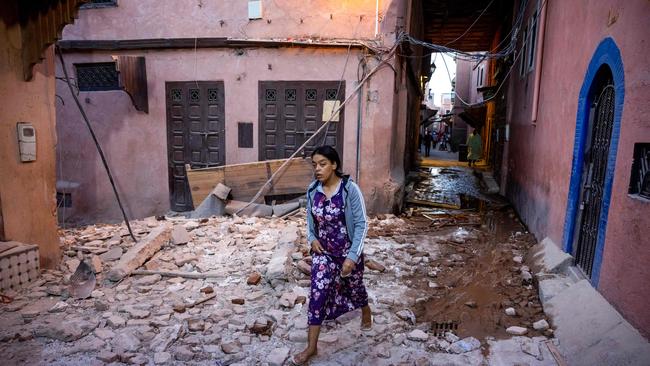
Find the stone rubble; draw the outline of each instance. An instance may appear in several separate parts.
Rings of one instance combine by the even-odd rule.
[[[81,246],[97,248],[99,255],[68,249],[59,269],[45,271],[42,277],[22,294],[17,294],[13,303],[0,308],[0,317],[16,320],[4,322],[0,334],[0,349],[12,363],[67,365],[72,364],[198,364],[284,365],[291,355],[303,349],[307,338],[307,315],[311,256],[306,245],[304,216],[296,215],[286,220],[269,218],[221,217],[199,220],[170,217],[165,218],[173,227],[170,240],[140,268],[161,273],[128,276],[116,284],[107,280],[108,272],[134,244],[123,225],[97,225],[63,231],[62,244],[67,248]],[[324,325],[316,364],[429,364],[423,360],[439,357],[445,360],[463,356],[463,360],[481,360],[481,341],[473,337],[460,338],[451,332],[436,338],[417,315],[416,307],[428,298],[413,295],[408,279],[416,273],[427,281],[426,291],[434,292],[446,288],[442,281],[446,268],[465,265],[469,253],[465,250],[449,256],[446,262],[438,261],[436,247],[415,246],[403,219],[392,215],[371,219],[372,229],[366,243],[366,280],[374,321],[373,328],[367,332],[359,330],[360,312],[356,311]],[[96,273],[97,283],[90,299],[72,299],[65,289],[80,260],[87,258]],[[459,228],[449,235],[450,242],[466,245],[477,239],[474,229]],[[143,238],[160,224],[155,217],[132,222],[136,236]],[[522,357],[535,357],[535,344],[521,347]],[[513,315],[522,300],[500,310],[500,314]],[[523,327],[508,327],[507,333],[521,335],[529,331]],[[548,322],[541,320],[531,326],[536,330],[549,330]],[[471,300],[463,307],[472,312],[483,303]],[[41,353],[20,352],[21,348],[39,347]]]

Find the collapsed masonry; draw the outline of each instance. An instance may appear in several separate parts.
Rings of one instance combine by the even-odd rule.
[[[191,361],[197,364],[214,364],[215,360],[228,364],[246,365],[258,362],[280,365],[306,342],[306,307],[308,300],[310,261],[306,245],[304,213],[285,218],[215,217],[207,219],[153,218],[132,222],[139,243],[132,242],[124,225],[98,225],[62,231],[65,259],[58,271],[44,271],[43,276],[23,292],[5,293],[14,299],[1,308],[0,350],[13,362],[60,364],[103,361],[136,364],[166,364]],[[355,312],[325,325],[322,337],[322,361],[343,364],[390,364],[434,358],[458,364],[479,364],[485,360],[482,351],[505,348],[535,365],[552,360],[541,333],[552,334],[529,283],[524,281],[520,258],[532,243],[529,235],[513,233],[497,246],[487,239],[478,213],[458,212],[445,215],[415,211],[412,218],[389,215],[371,219],[369,237],[366,244],[366,279],[375,325],[370,333],[361,333]],[[477,280],[471,273],[480,272],[485,251],[494,252],[499,252],[492,258],[505,268],[487,277],[499,276],[503,286],[485,283],[494,292],[488,300],[463,290]],[[507,331],[527,335],[502,341],[480,339],[467,328],[474,316],[502,323],[495,335],[505,338]],[[83,260],[91,270],[84,279],[94,278],[95,285],[86,293],[74,293],[75,273]],[[467,321],[451,332],[437,332],[435,328],[439,320],[452,320],[454,308],[462,310]],[[441,309],[441,313],[432,312],[430,308]]]

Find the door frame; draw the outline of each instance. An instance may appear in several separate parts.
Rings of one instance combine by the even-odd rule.
[[[609,208],[614,177],[624,99],[624,75],[623,64],[619,48],[610,36],[601,41],[594,53],[588,66],[580,92],[578,100],[575,134],[574,138],[573,157],[569,187],[563,237],[563,250],[568,253],[574,253],[574,236],[579,211],[584,158],[589,128],[589,119],[591,102],[590,93],[598,71],[603,65],[607,65],[611,71],[615,90],[615,101],[614,120],[605,176],[602,206],[599,221],[596,249],[590,282],[594,287],[598,287],[600,272],[603,256]]]

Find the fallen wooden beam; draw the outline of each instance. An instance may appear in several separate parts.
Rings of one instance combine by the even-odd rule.
[[[151,231],[145,238],[141,240],[121,257],[119,261],[110,271],[107,276],[110,281],[119,281],[133,272],[134,270],[142,265],[157,252],[171,239],[171,233],[172,225],[169,223],[164,223]]]
[[[154,275],[158,274],[164,277],[177,277],[193,279],[221,278],[224,277],[224,273],[213,273],[209,272],[203,273],[196,273],[176,271],[165,271],[143,270],[135,270],[131,272],[131,275]]]
[[[197,207],[216,187],[220,183],[232,188],[231,194],[234,200],[247,201],[251,200],[257,192],[271,176],[287,159],[264,161],[200,169],[186,169],[194,206]],[[283,195],[304,193],[308,185],[314,178],[311,163],[308,159],[294,158],[282,173],[276,176],[266,195]],[[259,203],[264,203],[260,198]]]

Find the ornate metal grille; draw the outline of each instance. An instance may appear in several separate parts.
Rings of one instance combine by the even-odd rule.
[[[326,100],[337,100],[338,98],[338,90],[336,89],[326,89]]]
[[[108,62],[104,63],[85,63],[75,64],[77,79],[77,86],[80,91],[96,91],[119,90],[118,73],[114,62]]]
[[[182,102],[182,90],[180,89],[175,88],[170,90],[172,91],[170,92],[171,96],[171,100],[174,102]]]
[[[266,89],[265,92],[265,100],[268,101],[276,101],[276,93],[277,95],[276,89]]]
[[[583,198],[580,208],[582,212],[576,256],[576,263],[584,272],[587,276],[591,277],[592,273],[598,237],[600,217],[602,208],[605,180],[614,118],[615,100],[615,90],[613,84],[608,84],[602,88],[595,103],[595,111],[589,149],[585,160],[583,194]]]
[[[315,89],[306,89],[306,101],[316,101],[317,99],[317,90]]]
[[[285,89],[285,101],[296,101],[296,89]]]
[[[218,98],[218,90],[214,88],[209,88],[208,91],[208,101],[211,102],[217,102]]]
[[[189,89],[190,101],[194,103],[198,103],[200,100],[200,90],[198,89]]]

